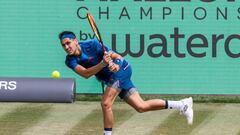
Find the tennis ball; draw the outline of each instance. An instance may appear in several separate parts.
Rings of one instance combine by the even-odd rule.
[[[56,79],[60,77],[60,73],[59,72],[55,70],[55,71],[52,72],[52,76],[55,80]]]

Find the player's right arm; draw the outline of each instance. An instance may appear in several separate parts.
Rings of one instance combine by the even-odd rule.
[[[89,68],[86,68],[80,65],[77,65],[74,70],[77,74],[87,79],[93,75],[97,74],[102,68],[104,68],[107,64],[106,65],[103,61],[98,64]]]
[[[87,79],[93,75],[97,74],[101,69],[108,65],[108,61],[111,60],[110,56],[108,55],[104,55],[103,60],[99,63],[96,65],[89,68],[86,68],[79,64],[77,62],[75,58],[67,57],[66,61],[65,62],[65,63],[68,67],[72,69],[79,75]]]

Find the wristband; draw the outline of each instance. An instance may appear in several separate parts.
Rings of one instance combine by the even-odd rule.
[[[123,63],[123,60],[118,58],[116,58],[116,60],[115,58],[113,62],[118,65],[120,66],[118,67],[121,67]]]

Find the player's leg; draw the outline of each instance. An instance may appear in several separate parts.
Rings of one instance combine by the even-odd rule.
[[[130,91],[134,91],[133,93],[126,98],[125,97],[125,101],[137,111],[141,113],[153,110],[158,110],[165,109],[166,107],[166,101],[159,99],[155,99],[144,101],[141,97],[138,92],[134,90],[134,88],[130,89]]]
[[[141,113],[154,110],[169,109],[177,109],[181,111],[181,112],[187,119],[188,124],[192,124],[193,118],[193,112],[192,107],[193,101],[192,103],[192,98],[188,98],[178,101],[163,100],[159,99],[155,99],[144,101],[139,94],[135,89],[134,87],[127,92],[132,94],[127,94],[126,93],[127,97],[125,97],[125,101],[137,111]],[[131,92],[132,91],[134,92]]]
[[[119,91],[111,87],[107,86],[106,90],[102,98],[102,102],[101,103],[103,115],[104,129],[104,135],[111,135],[114,119],[112,110],[112,106],[116,98],[116,97],[119,93]]]
[[[186,117],[188,122],[188,124],[192,124],[193,118],[193,112],[192,107],[193,101],[192,103],[192,98],[189,98],[178,101],[172,101],[168,100],[166,101],[159,99],[155,99],[144,101],[136,90],[131,80],[131,75],[132,73],[131,66],[127,66],[129,67],[122,69],[124,70],[119,70],[122,72],[118,72],[118,80],[120,80],[120,86],[122,90],[120,94],[118,95],[123,99],[136,110],[141,113],[144,112],[153,110],[170,109],[177,109],[181,111]]]

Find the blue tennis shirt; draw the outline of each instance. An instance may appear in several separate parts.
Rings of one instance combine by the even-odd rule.
[[[98,40],[94,39],[92,40],[88,40],[80,42],[79,41],[79,45],[81,49],[81,55],[79,56],[73,56],[67,55],[66,58],[65,63],[67,66],[73,70],[75,69],[78,64],[86,68],[89,68],[95,65],[96,65],[102,61],[104,53]],[[107,66],[105,67],[101,70],[95,75],[98,79],[105,82],[106,84],[111,85],[116,85],[115,87],[119,88],[120,89],[125,89],[127,90],[133,87],[134,87],[131,80],[130,80],[132,72],[130,66],[126,60],[123,60],[123,63],[120,69],[117,73],[114,73],[109,70]],[[110,49],[106,47],[106,51],[110,51]]]

